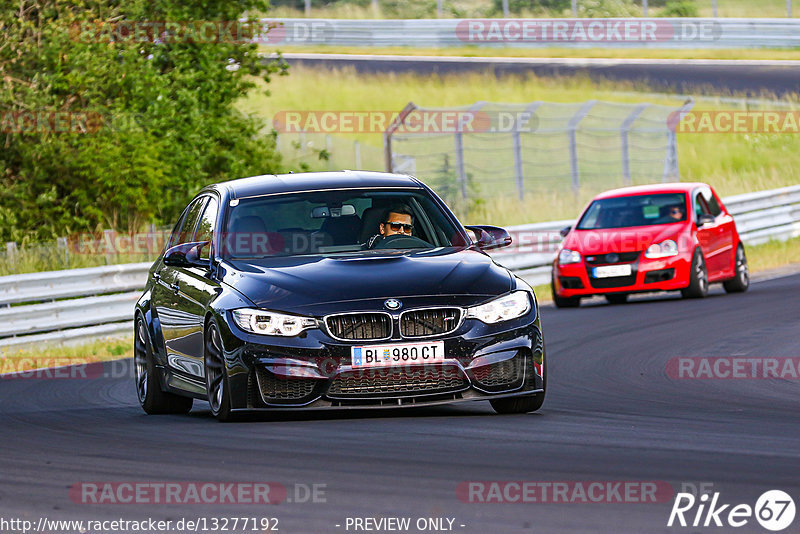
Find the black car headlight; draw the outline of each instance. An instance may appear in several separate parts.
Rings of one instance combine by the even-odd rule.
[[[283,314],[265,310],[243,308],[232,311],[232,315],[238,327],[246,331],[257,334],[281,336],[289,337],[298,335],[303,331],[307,329],[316,327],[317,323],[315,318]]]
[[[477,319],[485,323],[490,324],[506,321],[518,318],[528,313],[531,308],[531,301],[528,292],[523,290],[518,290],[508,294],[494,299],[483,304],[471,307],[467,309],[467,317]]]

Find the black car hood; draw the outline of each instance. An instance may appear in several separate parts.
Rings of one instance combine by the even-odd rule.
[[[229,269],[223,269],[223,282],[235,288],[260,308],[287,311],[303,308],[324,313],[327,304],[345,301],[413,297],[441,296],[464,297],[475,297],[479,300],[508,292],[512,286],[511,274],[482,252],[466,249],[437,249],[391,254],[325,257],[318,256],[274,258],[258,260],[229,260]]]

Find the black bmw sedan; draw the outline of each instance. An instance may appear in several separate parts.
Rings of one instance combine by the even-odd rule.
[[[188,413],[195,398],[208,401],[215,417],[227,421],[242,411],[329,408],[418,406],[487,399],[498,413],[526,413],[542,407],[546,385],[545,353],[536,299],[531,287],[484,252],[512,243],[505,230],[489,226],[463,227],[441,199],[418,179],[404,175],[347,171],[337,172],[258,176],[207,186],[189,203],[177,222],[164,252],[151,267],[146,287],[135,308],[135,381],[140,404],[147,413]]]

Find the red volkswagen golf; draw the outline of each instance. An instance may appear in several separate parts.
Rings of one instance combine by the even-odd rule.
[[[702,183],[674,183],[621,188],[600,194],[584,210],[574,227],[565,228],[561,234],[565,236],[553,265],[552,285],[553,297],[557,307],[578,307],[582,297],[602,294],[611,304],[624,303],[630,293],[680,290],[684,297],[705,298],[710,283],[723,282],[726,292],[744,292],[749,287],[749,275],[745,252],[732,217],[711,187]]]

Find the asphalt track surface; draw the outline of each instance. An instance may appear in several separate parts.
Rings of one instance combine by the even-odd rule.
[[[781,488],[800,502],[800,381],[784,379],[713,380],[670,379],[664,369],[671,358],[685,356],[797,357],[800,334],[800,274],[754,283],[747,294],[726,295],[715,285],[707,300],[682,300],[674,294],[640,298],[625,305],[591,304],[576,310],[541,309],[549,361],[549,389],[544,407],[536,414],[497,416],[485,402],[433,408],[266,415],[224,425],[213,420],[205,403],[197,402],[189,416],[146,416],[137,405],[131,378],[0,380],[0,427],[3,433],[0,460],[0,517],[93,519],[245,516],[278,517],[280,532],[345,532],[346,517],[455,517],[455,532],[475,533],[558,532],[728,532],[732,528],[666,528],[672,500],[653,504],[558,503],[496,504],[461,502],[455,490],[462,481],[666,481],[678,492],[684,483],[712,483],[722,502],[754,504],[762,491]],[[213,481],[222,482],[277,481],[292,489],[294,484],[326,484],[325,503],[284,503],[277,505],[90,505],[71,502],[67,488],[80,481]],[[766,532],[753,521],[737,532]],[[114,367],[130,375],[130,360]],[[797,532],[800,516],[786,532]]]
[[[518,58],[496,57],[401,56],[381,55],[316,54],[289,53],[283,56],[289,64],[317,68],[352,68],[361,73],[377,73],[458,74],[466,72],[493,72],[497,77],[530,74],[543,77],[584,75],[594,80],[624,81],[658,90],[689,94],[693,93],[720,94],[738,93],[756,97],[765,93],[778,96],[800,92],[800,61],[681,60],[667,59]]]

